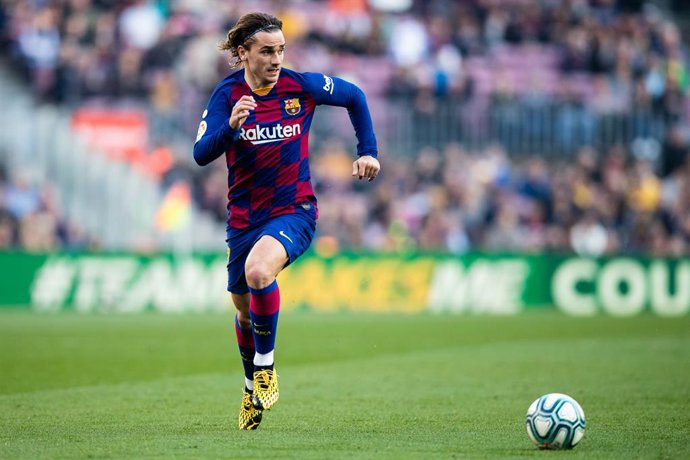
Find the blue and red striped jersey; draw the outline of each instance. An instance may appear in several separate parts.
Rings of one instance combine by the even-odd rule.
[[[306,202],[317,205],[311,182],[308,147],[309,131],[316,106],[322,104],[345,107],[348,111],[358,140],[357,155],[377,157],[377,146],[370,115],[364,94],[356,85],[339,78],[316,73],[300,73],[283,67],[277,82],[265,96],[254,94],[244,79],[244,69],[233,73],[219,83],[213,92],[203,114],[194,148],[194,158],[199,165],[206,165],[225,153],[228,172],[228,227],[245,228],[263,223],[272,217],[295,212],[298,206]],[[229,127],[229,118],[234,105],[243,95],[251,95],[258,105],[238,131]]]

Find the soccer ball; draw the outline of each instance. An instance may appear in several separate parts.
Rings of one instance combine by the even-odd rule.
[[[558,393],[552,393],[541,396],[529,406],[526,416],[526,425],[527,433],[532,442],[540,449],[570,449],[579,443],[584,434],[586,422],[584,413],[577,401],[567,395]]]

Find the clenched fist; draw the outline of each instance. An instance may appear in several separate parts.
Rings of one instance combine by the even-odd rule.
[[[361,180],[363,178],[367,178],[370,182],[377,176],[380,170],[380,163],[376,158],[366,155],[359,158],[353,162],[352,175],[353,177],[356,176]]]

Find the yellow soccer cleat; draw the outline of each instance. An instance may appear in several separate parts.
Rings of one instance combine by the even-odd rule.
[[[254,372],[254,389],[252,397],[252,400],[254,408],[260,410],[268,410],[279,400],[278,373],[273,369],[262,369]]]
[[[240,430],[254,430],[258,427],[262,419],[262,411],[255,408],[252,402],[252,394],[245,391],[243,391],[243,396],[238,419]]]

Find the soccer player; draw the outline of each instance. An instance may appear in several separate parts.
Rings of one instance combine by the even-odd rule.
[[[352,167],[352,176],[373,180],[380,171],[376,140],[365,96],[357,86],[344,80],[316,73],[301,73],[282,67],[285,45],[281,20],[265,13],[249,13],[242,16],[219,45],[221,50],[229,50],[234,60],[230,65],[240,67],[217,85],[202,116],[194,149],[194,158],[200,166],[206,165],[224,154],[228,170],[228,289],[236,309],[235,330],[244,369],[245,383],[239,418],[239,428],[249,430],[257,428],[262,418],[262,412],[272,407],[279,398],[278,375],[274,367],[274,355],[280,299],[276,276],[308,248],[314,235],[317,216],[317,202],[311,185],[308,149],[308,134],[316,105],[325,104],[347,108],[358,140],[357,155]]]

